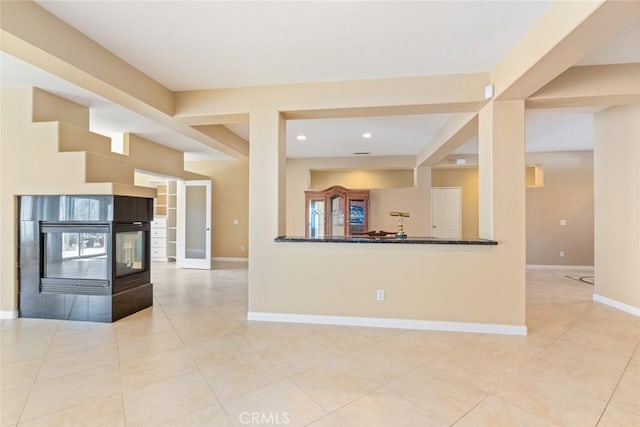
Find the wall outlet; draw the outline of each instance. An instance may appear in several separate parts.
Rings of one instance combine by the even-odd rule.
[[[560,255],[558,256],[562,257],[565,257],[565,251],[560,251]]]
[[[560,226],[567,226],[567,222],[568,223],[566,219],[561,219],[560,222]]]
[[[239,220],[238,219],[234,219],[233,222],[234,225],[238,225],[239,224]]]
[[[384,301],[385,297],[385,291],[383,290],[377,290],[376,295],[377,302],[378,301]]]
[[[240,248],[241,252],[244,252],[245,251],[245,247],[243,244]]]

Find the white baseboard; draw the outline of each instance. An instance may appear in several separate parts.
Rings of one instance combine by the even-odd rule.
[[[248,258],[232,257],[212,257],[212,260],[215,262],[248,262]]]
[[[589,271],[593,271],[595,266],[582,266],[560,265],[526,265],[526,269],[537,270],[568,270]]]
[[[7,320],[14,319],[18,318],[18,314],[19,314],[17,310],[12,310],[8,311],[0,311],[0,319],[3,320]]]
[[[249,312],[247,316],[247,320],[271,322],[299,323],[333,325],[391,328],[425,330],[430,330],[511,335],[527,335],[527,327],[523,325],[513,325],[459,322],[437,321],[402,319],[336,316],[277,313]]]
[[[616,309],[626,312],[635,316],[640,317],[640,307],[637,307],[620,302],[600,295],[593,293],[593,300],[596,302],[601,303]]]

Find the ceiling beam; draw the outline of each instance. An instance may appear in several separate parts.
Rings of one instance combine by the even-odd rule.
[[[556,108],[590,106],[606,106],[635,104],[640,103],[640,64],[623,64],[584,66],[570,68],[530,97],[526,101],[527,108]]]
[[[34,65],[69,82],[161,124],[190,138],[203,145],[203,148],[212,148],[236,158],[246,158],[246,154],[235,150],[225,144],[197,131],[181,121],[174,118],[174,94],[170,90],[124,61],[57,17],[31,1],[1,1],[0,6],[0,49],[8,54]]]
[[[249,153],[249,142],[244,139],[224,126],[222,125],[204,125],[202,126],[194,126],[194,129],[222,143],[240,153],[248,157]]]
[[[389,116],[416,115],[440,113],[462,113],[479,110],[487,101],[479,101],[474,103],[448,104],[407,105],[380,107],[354,108],[331,109],[321,110],[289,111],[283,112],[285,118],[293,120],[300,119],[326,119],[341,118],[364,117]]]
[[[400,108],[404,108],[408,111],[401,114],[417,114],[426,110],[430,112],[461,111],[474,112],[486,103],[484,96],[484,88],[489,82],[489,73],[467,74],[396,78],[267,86],[189,91],[175,93],[175,116],[186,121],[208,116],[235,115],[249,112],[256,108],[270,108],[284,113],[287,119],[331,117],[351,117],[392,114]],[[433,106],[437,106],[437,111],[433,111]]]
[[[184,117],[179,118],[181,121],[191,126],[218,125],[222,125],[242,123],[249,123],[250,113],[239,113],[237,114],[213,115],[208,115]]]
[[[478,113],[454,116],[443,126],[421,151],[417,156],[416,161],[416,167],[427,166],[435,166],[450,153],[458,148],[478,134]]]
[[[640,16],[640,1],[632,1],[593,0],[595,1],[557,1],[551,7],[496,66],[491,73],[491,81],[495,88],[495,98],[501,100],[526,99],[581,59],[588,53],[611,37],[628,23]]]

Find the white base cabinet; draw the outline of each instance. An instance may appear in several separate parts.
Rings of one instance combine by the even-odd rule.
[[[176,245],[177,201],[177,182],[174,180],[167,180],[157,181],[148,181],[148,185],[156,188],[158,192],[158,196],[154,201],[154,219],[151,223],[151,261],[158,261],[167,262],[176,260]]]

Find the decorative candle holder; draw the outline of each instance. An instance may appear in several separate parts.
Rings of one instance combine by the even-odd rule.
[[[396,238],[402,239],[406,239],[407,237],[406,233],[404,231],[403,219],[411,216],[408,212],[398,212],[394,211],[389,213],[389,215],[394,217],[398,217],[398,231],[396,234]]]

